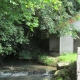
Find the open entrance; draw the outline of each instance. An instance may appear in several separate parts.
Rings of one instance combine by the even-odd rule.
[[[49,47],[50,55],[54,56],[55,55],[59,55],[59,49],[60,37],[59,39],[58,34],[50,34],[49,39]]]

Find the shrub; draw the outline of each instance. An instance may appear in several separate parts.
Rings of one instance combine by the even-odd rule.
[[[39,55],[38,57],[38,61],[43,64],[51,66],[55,66],[56,64],[55,58],[45,55]]]
[[[28,50],[29,51],[25,50],[21,51],[19,54],[19,58],[22,59],[37,59],[39,57],[37,56],[41,54],[41,53],[39,49],[30,51]]]

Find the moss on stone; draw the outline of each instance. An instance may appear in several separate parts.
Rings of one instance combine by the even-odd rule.
[[[55,77],[51,80],[63,80],[63,78],[59,75]]]
[[[54,73],[54,76],[52,80],[76,80],[76,62],[74,62],[70,64],[69,67],[69,68],[62,69],[58,70]]]

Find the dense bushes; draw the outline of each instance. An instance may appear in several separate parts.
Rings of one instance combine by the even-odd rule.
[[[39,55],[38,58],[38,62],[44,64],[45,65],[52,66],[56,66],[57,64],[57,58],[55,58],[45,55]]]

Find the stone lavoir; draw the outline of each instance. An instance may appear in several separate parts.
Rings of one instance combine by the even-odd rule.
[[[49,50],[51,55],[54,55],[55,53],[60,55],[61,54],[66,52],[67,54],[67,52],[70,53],[77,52],[77,47],[79,47],[80,45],[80,39],[75,39],[70,36],[71,35],[58,37],[58,34],[50,34],[49,39]],[[78,21],[75,21],[71,23],[73,26],[74,27],[78,30],[80,30],[80,20],[76,20]],[[78,33],[79,38],[80,37],[80,33]]]

